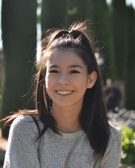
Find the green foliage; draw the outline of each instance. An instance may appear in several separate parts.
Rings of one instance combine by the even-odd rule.
[[[121,131],[122,141],[122,160],[121,158],[122,163],[130,164],[134,164],[135,162],[135,130],[134,132],[131,128],[127,127],[123,127]]]

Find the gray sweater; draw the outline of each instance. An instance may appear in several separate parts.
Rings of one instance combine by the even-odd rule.
[[[64,133],[60,131],[61,135],[54,133],[51,129],[47,129],[45,133],[41,138],[40,142],[36,141],[39,134],[37,127],[32,118],[28,115],[23,115],[16,118],[11,125],[7,148],[5,157],[4,166],[3,168],[118,168],[121,156],[121,140],[120,133],[114,127],[110,125],[111,134],[108,146],[104,156],[101,160],[95,160],[93,157],[93,151],[89,143],[87,136],[83,130],[75,133]],[[42,125],[39,120],[39,124],[42,128]]]

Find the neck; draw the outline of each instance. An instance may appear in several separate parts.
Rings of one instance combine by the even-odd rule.
[[[58,129],[63,132],[67,132],[69,133],[76,132],[80,130],[81,130],[80,122],[79,119],[80,111],[68,109],[65,110],[65,107],[64,109],[60,108],[56,107],[58,108],[53,108],[52,110],[52,114],[56,122],[57,126]]]

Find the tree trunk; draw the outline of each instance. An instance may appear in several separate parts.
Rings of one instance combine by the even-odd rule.
[[[127,55],[128,47],[129,44],[127,42],[128,38],[127,31],[127,18],[128,20],[127,13],[127,8],[125,2],[125,0],[113,0],[112,6],[113,4],[112,19],[112,30],[113,36],[114,54],[114,64],[113,68],[115,71],[116,75],[115,79],[117,80],[118,79],[124,82],[126,82],[127,74],[127,59],[128,59]]]
[[[36,0],[28,0],[30,1],[25,0],[21,1],[13,0],[2,0],[2,36],[3,42],[4,58],[5,80],[3,97],[2,114],[3,117],[8,115],[12,111],[16,111],[23,108],[34,108],[33,98],[31,99],[33,88],[32,83],[33,75],[36,71],[34,66],[35,58],[36,52],[35,54],[36,44],[36,8],[37,4]],[[3,129],[3,135],[6,139],[8,136],[8,129]]]
[[[58,1],[50,0],[42,0],[42,4],[41,21],[42,31],[46,31],[47,29],[54,28],[64,27],[65,26],[66,14],[66,0],[56,0]]]
[[[101,73],[102,73],[104,79],[109,78],[113,78],[114,76],[114,72],[112,69],[112,64],[114,63],[113,52],[112,38],[111,31],[112,31],[110,25],[110,11],[108,6],[105,0],[86,0],[88,1],[87,8],[87,15],[88,17],[91,21],[92,25],[92,29],[94,32],[93,39],[94,37],[96,51],[94,52],[98,52],[103,61],[103,62],[101,65],[102,69]]]
[[[80,1],[76,0],[72,1],[73,0],[67,0],[67,6],[66,4],[67,8],[67,26],[69,26],[73,23],[79,21],[83,21],[87,19],[87,9],[86,11],[87,7],[87,0],[83,1],[85,0],[78,0]]]
[[[128,7],[128,32],[127,30],[128,36],[128,53],[127,58],[128,56],[127,67],[127,72],[128,76],[127,74],[126,87],[126,107],[129,109],[135,109],[135,88],[134,90],[135,82],[135,14],[134,16],[135,12],[134,9],[132,7]]]

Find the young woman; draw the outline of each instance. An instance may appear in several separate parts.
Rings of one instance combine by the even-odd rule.
[[[112,126],[108,122],[106,114],[106,109],[102,88],[101,79],[96,60],[94,54],[92,42],[91,38],[87,31],[87,26],[85,22],[82,23],[74,24],[68,30],[60,29],[50,33],[43,42],[43,50],[39,73],[38,72],[37,79],[36,104],[37,108],[35,111],[24,110],[6,118],[6,126],[14,119],[10,129],[8,144],[5,157],[4,168],[83,168],[118,168],[121,155],[121,142],[120,133]]]

